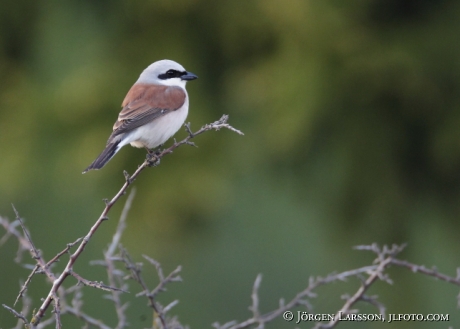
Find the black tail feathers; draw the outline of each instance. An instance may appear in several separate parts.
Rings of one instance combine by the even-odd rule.
[[[101,169],[106,163],[110,161],[113,156],[115,155],[118,150],[118,146],[119,142],[114,142],[116,143],[110,143],[106,145],[106,147],[98,157],[83,171],[83,174],[89,171],[90,170],[94,170]]]

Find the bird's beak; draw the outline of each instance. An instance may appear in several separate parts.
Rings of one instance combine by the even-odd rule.
[[[181,80],[185,80],[188,81],[197,79],[198,77],[194,74],[190,72],[185,72],[187,73],[181,76]]]

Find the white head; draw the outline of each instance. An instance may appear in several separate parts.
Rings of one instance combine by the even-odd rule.
[[[141,74],[136,83],[151,83],[172,86],[180,86],[185,88],[186,82],[198,78],[195,74],[186,71],[184,67],[178,63],[171,60],[161,60],[155,62],[146,68]]]

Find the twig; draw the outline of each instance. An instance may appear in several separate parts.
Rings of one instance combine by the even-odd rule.
[[[141,274],[141,268],[142,264],[136,264],[134,263],[125,249],[122,249],[122,258],[125,264],[127,269],[131,272],[130,278],[131,278],[140,284],[143,290],[142,293],[148,297],[149,301],[149,306],[152,307],[155,312],[159,317],[162,325],[164,329],[166,329],[166,321],[160,308],[150,294],[149,289],[143,278]]]
[[[100,329],[110,329],[112,328],[106,325],[101,321],[94,318],[84,313],[82,313],[78,310],[72,307],[67,306],[65,310],[67,314],[68,313],[82,320],[89,325],[93,326]]]
[[[65,268],[59,277],[54,280],[51,288],[47,296],[38,310],[31,322],[31,329],[35,329],[40,322],[59,288],[67,277],[73,273],[73,266],[78,258],[84,250],[86,246],[101,224],[104,221],[108,219],[107,215],[115,203],[119,200],[121,196],[125,194],[127,189],[137,177],[145,168],[153,165],[152,160],[146,159],[140,167],[130,176],[125,174],[125,182],[117,194],[110,200],[105,202],[105,207],[100,216],[87,234],[83,239],[74,253],[70,255],[70,258]],[[209,130],[218,130],[225,128],[242,135],[244,134],[227,123],[228,119],[228,115],[223,115],[221,119],[213,123],[204,126],[196,132],[188,136],[183,140],[179,142],[176,142],[170,147],[157,154],[155,158],[160,159],[167,154],[173,153],[171,152],[181,145],[187,144],[190,139]],[[41,265],[44,267],[45,263]]]
[[[117,227],[116,231],[109,246],[107,251],[104,254],[104,261],[102,262],[106,267],[107,274],[109,282],[111,286],[115,287],[117,283],[115,279],[116,268],[114,262],[114,256],[115,250],[119,247],[120,243],[121,237],[126,226],[126,222],[127,216],[132,204],[136,191],[133,187],[127,199],[121,214]],[[128,304],[122,304],[120,297],[121,292],[113,290],[111,292],[111,298],[115,305],[115,309],[117,314],[118,322],[116,329],[121,329],[127,326],[127,321],[125,313]]]
[[[255,321],[259,322],[259,327],[263,328],[263,321],[260,320],[259,300],[258,293],[262,279],[262,275],[258,274],[254,283],[253,290],[251,297],[252,301],[252,305],[249,309],[253,312],[253,317]]]
[[[16,219],[20,224],[24,233],[24,234],[28,241],[31,248],[30,251],[34,259],[39,260],[40,258],[40,254],[36,247],[35,246],[30,236],[30,235],[25,227],[21,218],[18,212],[14,206],[13,204],[12,207],[15,213],[16,217]]]
[[[54,274],[48,269],[44,260],[41,256],[39,250],[35,246],[30,235],[23,222],[16,208],[12,205],[14,211],[16,216],[16,219],[20,224],[27,242],[20,240],[20,243],[23,243],[25,248],[29,249],[29,251],[32,257],[36,261],[36,265],[22,287],[15,301],[14,306],[21,297],[22,297],[24,292],[27,288],[27,285],[31,282],[32,276],[40,270],[45,273],[49,280],[53,281],[55,278]]]
[[[336,281],[345,281],[350,277],[356,277],[360,278],[363,273],[368,275],[356,292],[351,296],[346,296],[346,300],[344,304],[341,308],[328,323],[316,323],[313,329],[326,328],[334,328],[339,322],[342,316],[348,314],[355,312],[352,308],[358,301],[366,302],[375,306],[384,317],[385,313],[385,306],[377,300],[377,296],[370,296],[364,295],[370,286],[378,280],[384,281],[391,284],[391,280],[385,272],[386,269],[392,265],[408,268],[415,273],[421,273],[455,285],[460,285],[460,269],[458,269],[457,277],[453,277],[440,273],[435,269],[431,269],[394,258],[404,249],[405,245],[393,245],[391,248],[384,245],[381,249],[376,243],[368,246],[359,246],[354,249],[371,251],[376,254],[375,265],[368,266],[335,274],[331,274],[323,278],[319,277],[315,278],[311,278],[308,286],[305,290],[297,294],[290,302],[286,303],[281,299],[279,308],[265,314],[261,315],[258,309],[258,292],[260,284],[260,275],[256,279],[251,297],[252,297],[252,305],[250,309],[253,313],[253,317],[240,323],[236,321],[228,322],[222,325],[215,323],[212,325],[217,329],[239,329],[248,328],[258,324],[258,328],[263,328],[265,324],[271,321],[297,306],[304,304],[308,309],[309,304],[306,298],[313,298],[317,296],[313,291],[320,286]]]
[[[460,286],[460,278],[458,275],[456,278],[440,273],[435,269],[429,269],[423,266],[418,265],[405,261],[397,259],[394,259],[390,262],[394,265],[407,268],[411,270],[414,273],[420,272],[426,275],[431,276],[437,279],[450,283]]]
[[[193,146],[197,146],[194,143],[188,142],[193,138],[205,132],[210,130],[214,130],[218,131],[223,128],[230,130],[240,135],[245,135],[240,130],[236,129],[227,123],[228,119],[228,115],[224,115],[218,120],[213,123],[204,125],[204,126],[194,133],[191,132],[190,123],[184,124],[185,128],[189,135],[186,138],[179,142],[175,142],[173,145],[155,155],[159,160],[165,155],[171,153],[178,147],[184,144],[188,144]],[[152,165],[152,162],[147,159],[143,165]]]
[[[122,249],[122,258],[126,268],[130,270],[131,274],[128,278],[131,278],[137,282],[142,287],[142,291],[136,294],[136,297],[145,296],[149,299],[149,306],[153,308],[161,324],[161,329],[168,329],[166,314],[178,301],[174,301],[164,308],[157,302],[155,300],[156,295],[160,292],[166,290],[165,287],[169,282],[180,281],[183,279],[177,274],[181,271],[181,267],[179,266],[167,276],[164,278],[163,270],[158,262],[147,256],[143,255],[143,257],[155,266],[160,280],[157,286],[151,291],[149,289],[141,274],[142,263],[134,263],[130,257],[126,250]]]
[[[106,258],[109,257],[113,257],[115,252],[118,247],[120,243],[121,237],[125,228],[126,228],[126,220],[133,201],[136,193],[136,189],[134,188],[133,188],[127,199],[121,214],[117,227],[116,231],[114,235],[107,251],[105,254]]]
[[[73,271],[72,271],[70,275],[74,277],[78,280],[78,283],[80,283],[86,286],[87,286],[107,291],[113,291],[128,292],[121,289],[114,287],[106,285],[102,282],[92,281],[85,279]]]
[[[10,223],[6,218],[4,218],[0,217],[0,225],[2,225],[6,232],[4,236],[3,236],[1,240],[1,244],[2,244],[7,241],[7,240],[10,236],[14,236],[18,241],[19,243],[18,248],[17,255],[15,259],[15,262],[20,263],[22,258],[22,252],[30,249],[27,239],[15,228],[20,225],[20,221],[16,220]]]
[[[94,327],[102,329],[110,329],[110,326],[105,325],[103,321],[96,319],[85,313],[81,309],[83,303],[81,299],[82,296],[81,291],[81,285],[75,285],[67,289],[60,288],[58,292],[59,292],[59,296],[55,296],[52,298],[56,298],[54,301],[53,313],[55,313],[54,317],[52,316],[47,319],[42,321],[37,325],[37,329],[42,329],[46,328],[54,323],[56,328],[62,328],[61,319],[63,315],[71,315],[83,321],[85,324],[84,328]],[[71,301],[72,306],[68,305],[65,300],[65,297],[71,293],[75,293]]]
[[[280,307],[277,309],[262,315],[261,314],[257,320],[253,317],[240,323],[235,323],[235,321],[229,322],[222,325],[218,323],[214,324],[215,328],[222,329],[240,329],[247,328],[253,325],[261,322],[266,323],[270,322],[279,317],[285,312],[297,306],[307,304],[305,298],[313,298],[317,296],[313,291],[320,286],[337,281],[344,281],[348,278],[377,269],[377,265],[372,266],[368,266],[335,274],[334,273],[329,275],[324,278],[320,277],[315,278],[311,277],[307,288],[296,295],[292,300],[287,303],[280,303]],[[256,287],[257,278],[254,285]],[[233,323],[232,326],[228,324]]]
[[[66,248],[60,252],[48,262],[46,263],[46,267],[49,268],[53,263],[58,261],[60,257],[69,252],[70,249],[82,240],[82,238],[81,237],[72,243],[67,244]]]
[[[55,314],[56,325],[56,329],[60,329],[62,328],[61,317],[61,308],[59,296],[55,295],[53,297],[54,302],[54,306],[53,311]]]
[[[154,299],[158,293],[166,290],[165,286],[170,282],[174,282],[183,281],[179,274],[182,269],[180,265],[174,270],[165,278],[160,263],[149,257],[145,255],[142,256],[153,265],[154,265],[157,271],[160,280],[157,286],[149,294],[147,290],[136,295],[137,296],[146,295],[150,298]]]
[[[23,321],[23,322],[26,326],[30,324],[29,323],[26,318],[22,313],[19,313],[12,308],[4,304],[1,305],[10,312],[17,318]]]
[[[31,300],[27,295],[25,292],[23,293],[22,302],[23,306],[21,312],[19,313],[25,316],[23,317],[27,317],[28,314],[31,306]],[[20,319],[19,318],[15,328],[13,329],[20,329],[24,327],[24,324],[22,320]],[[23,286],[23,284],[20,285]]]
[[[330,320],[328,324],[318,323],[312,328],[323,328],[327,329],[335,327],[343,314],[350,314],[352,306],[360,300],[367,300],[362,298],[365,293],[372,284],[379,278],[385,280],[384,272],[386,268],[391,262],[394,256],[401,251],[404,247],[394,246],[388,253],[384,251],[378,251],[378,257],[377,259],[381,262],[378,266],[371,274],[362,284],[353,296],[347,299],[345,303],[339,311],[335,314],[334,319]]]
[[[19,233],[15,228],[18,224],[19,226],[19,221],[14,221],[11,223],[6,219],[0,217],[0,225],[2,225],[6,231],[4,236],[0,239],[0,246],[2,246],[8,240],[10,236],[14,235],[19,241],[22,236]]]
[[[39,263],[38,265],[37,263],[34,268],[20,289],[18,296],[17,296],[13,305],[14,306],[16,305],[20,298],[22,298],[28,286],[28,285],[31,281],[33,276],[37,271],[40,267]]]
[[[338,322],[340,313],[345,314],[350,311],[352,306],[359,300],[367,301],[375,305],[375,299],[372,303],[364,294],[370,286],[378,279],[390,282],[388,277],[384,275],[384,270],[390,265],[396,254],[403,250],[404,246],[394,246],[390,249],[385,246],[381,251],[376,245],[365,248],[362,246],[355,249],[370,250],[377,254],[378,265],[367,266],[352,270],[342,272],[337,274],[333,273],[325,277],[310,278],[308,287],[304,290],[296,295],[292,300],[287,303],[281,300],[279,308],[265,314],[261,315],[258,309],[258,291],[261,279],[259,275],[255,280],[252,296],[253,303],[250,309],[253,313],[253,317],[240,323],[233,321],[224,324],[214,323],[213,326],[218,329],[239,329],[248,328],[254,325],[258,324],[259,328],[263,328],[265,323],[270,322],[297,306],[302,305],[308,306],[309,304],[306,298],[313,298],[317,295],[312,291],[321,286],[336,281],[346,281],[347,278],[361,275],[362,274],[368,274],[369,276],[358,290],[352,297],[347,299],[341,310],[337,312],[333,320],[326,324],[322,323],[317,323],[314,328],[333,328]]]

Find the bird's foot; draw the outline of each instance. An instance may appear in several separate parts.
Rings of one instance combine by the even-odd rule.
[[[147,150],[147,154],[146,157],[150,167],[154,166],[158,166],[160,163],[160,155],[162,154],[163,150],[160,149],[163,145],[164,144],[160,145],[155,149],[150,149],[146,147],[144,148]]]
[[[154,151],[147,153],[146,157],[148,164],[149,167],[154,167],[159,165],[160,163],[160,158],[158,155],[161,153],[157,152],[152,152]]]
[[[161,147],[165,144],[163,144],[159,145],[156,149],[150,149],[146,147],[144,147],[148,154],[153,154],[157,155],[157,156],[161,154],[163,150],[161,150]]]

